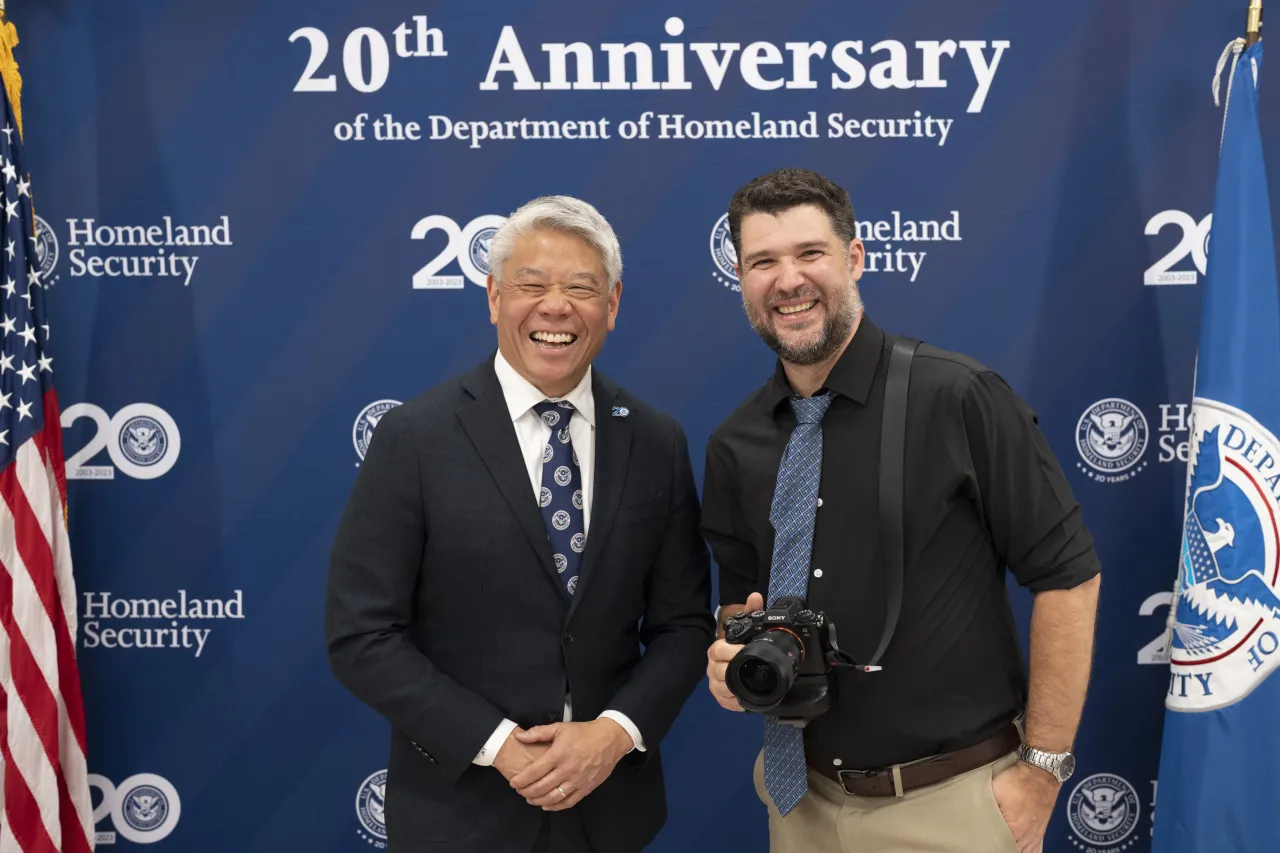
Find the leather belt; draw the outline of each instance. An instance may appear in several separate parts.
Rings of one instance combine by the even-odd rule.
[[[882,797],[899,795],[914,789],[936,784],[995,761],[1017,749],[1022,741],[1017,727],[1012,723],[998,734],[987,740],[963,749],[892,767],[874,770],[838,770],[836,779],[848,794],[866,797]],[[895,790],[895,767],[900,781],[900,790]]]

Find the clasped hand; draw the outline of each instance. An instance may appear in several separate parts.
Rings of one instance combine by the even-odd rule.
[[[631,737],[620,725],[607,718],[588,722],[558,723],[526,730],[516,729],[507,739],[493,764],[529,804],[551,811],[559,811],[573,807],[604,781],[611,773],[620,759],[634,747]]]

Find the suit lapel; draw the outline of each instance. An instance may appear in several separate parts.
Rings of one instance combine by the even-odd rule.
[[[596,421],[595,440],[595,468],[591,506],[591,520],[577,586],[569,612],[570,619],[601,560],[618,512],[626,476],[632,439],[632,420],[627,416],[614,416],[613,412],[620,402],[618,387],[593,369],[593,391]]]
[[[491,362],[487,361],[464,379],[464,388],[474,399],[460,407],[457,414],[465,430],[527,537],[554,586],[567,597],[563,585],[555,569],[543,519],[532,494],[530,481],[507,406]]]

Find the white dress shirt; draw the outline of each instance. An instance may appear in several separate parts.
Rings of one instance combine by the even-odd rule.
[[[544,400],[567,400],[574,406],[575,412],[569,423],[570,438],[577,455],[582,484],[584,534],[589,534],[592,501],[595,441],[595,410],[590,366],[578,385],[563,397],[549,398],[523,377],[497,352],[494,366],[517,437],[530,479],[532,499],[537,506],[542,482],[543,449],[551,437],[552,428],[539,418],[533,407]],[[472,762],[484,766],[489,766],[517,724],[504,718]],[[599,717],[615,720],[631,737],[637,750],[645,751],[645,747],[639,730],[627,716],[617,711],[605,710]],[[564,722],[572,721],[571,698],[565,695]]]

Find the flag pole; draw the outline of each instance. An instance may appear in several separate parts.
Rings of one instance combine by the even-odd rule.
[[[1248,12],[1245,41],[1247,47],[1259,41],[1261,37],[1262,17],[1262,0],[1250,0]],[[0,12],[2,12],[4,0],[0,0]]]

